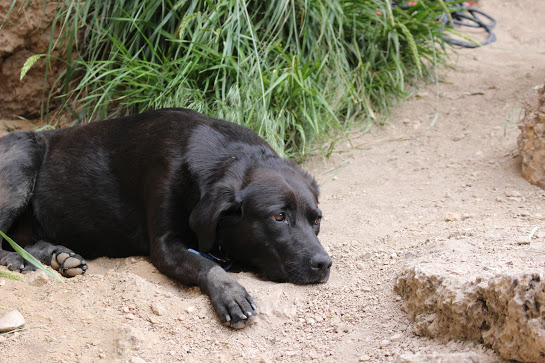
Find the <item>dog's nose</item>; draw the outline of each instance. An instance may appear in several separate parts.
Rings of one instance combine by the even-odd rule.
[[[315,271],[316,272],[322,272],[326,271],[331,267],[332,263],[331,258],[326,254],[316,254],[311,258],[310,263],[311,269]]]

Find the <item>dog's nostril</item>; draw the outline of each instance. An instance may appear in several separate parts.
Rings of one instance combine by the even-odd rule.
[[[320,271],[326,270],[330,268],[332,264],[331,258],[326,254],[317,254],[312,257],[310,261],[311,268],[315,270]]]

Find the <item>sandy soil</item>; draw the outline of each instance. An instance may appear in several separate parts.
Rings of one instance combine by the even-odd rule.
[[[460,236],[472,236],[472,249],[453,249],[452,255],[470,253],[478,256],[483,265],[490,266],[508,261],[512,252],[524,253],[516,241],[526,236],[537,226],[534,240],[544,242],[545,191],[529,184],[521,176],[516,141],[521,100],[531,88],[545,80],[544,1],[500,1],[481,1],[482,9],[497,17],[498,42],[480,49],[461,49],[453,58],[457,70],[442,70],[439,86],[428,85],[393,112],[386,127],[364,135],[354,132],[351,137],[353,148],[348,147],[325,162],[318,158],[307,165],[322,185],[321,207],[325,215],[320,239],[334,260],[330,282],[317,286],[299,286],[263,281],[248,272],[231,273],[254,297],[261,311],[256,324],[238,332],[220,326],[212,311],[208,299],[195,288],[188,289],[165,278],[143,257],[111,260],[104,258],[89,262],[90,270],[86,275],[58,283],[47,279],[40,273],[27,274],[23,282],[0,278],[0,314],[16,308],[25,316],[27,323],[24,330],[0,337],[0,361],[105,362],[238,361],[242,362],[303,361],[345,362],[370,361],[393,361],[403,353],[447,353],[474,352],[498,361],[496,354],[478,343],[440,341],[416,336],[399,297],[393,291],[394,282],[405,264],[416,258],[441,258],[433,251],[436,244],[450,240],[455,247]],[[455,271],[459,260],[445,258]]]

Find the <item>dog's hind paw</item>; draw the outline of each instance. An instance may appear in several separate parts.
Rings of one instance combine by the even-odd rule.
[[[22,272],[31,271],[35,271],[36,267],[27,261],[16,252],[0,251],[0,265],[7,266],[10,271],[17,271]]]
[[[88,268],[85,260],[80,256],[69,250],[58,249],[53,252],[51,260],[51,267],[65,277],[72,277],[84,274]]]

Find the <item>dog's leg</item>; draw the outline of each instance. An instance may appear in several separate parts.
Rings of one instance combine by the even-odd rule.
[[[29,203],[34,187],[35,180],[41,166],[43,155],[35,134],[32,132],[14,132],[0,138],[0,229],[6,234],[15,220],[23,214]],[[32,265],[26,263],[24,259],[15,252],[2,250],[2,239],[0,236],[0,265],[8,266],[12,270],[19,270],[32,269]]]
[[[257,309],[255,304],[245,288],[232,278],[217,264],[203,257],[190,252],[178,241],[167,241],[163,239],[151,249],[151,261],[161,272],[173,279],[188,285],[198,285],[209,297],[214,308],[222,323],[235,329],[239,329],[244,327],[255,318]]]

